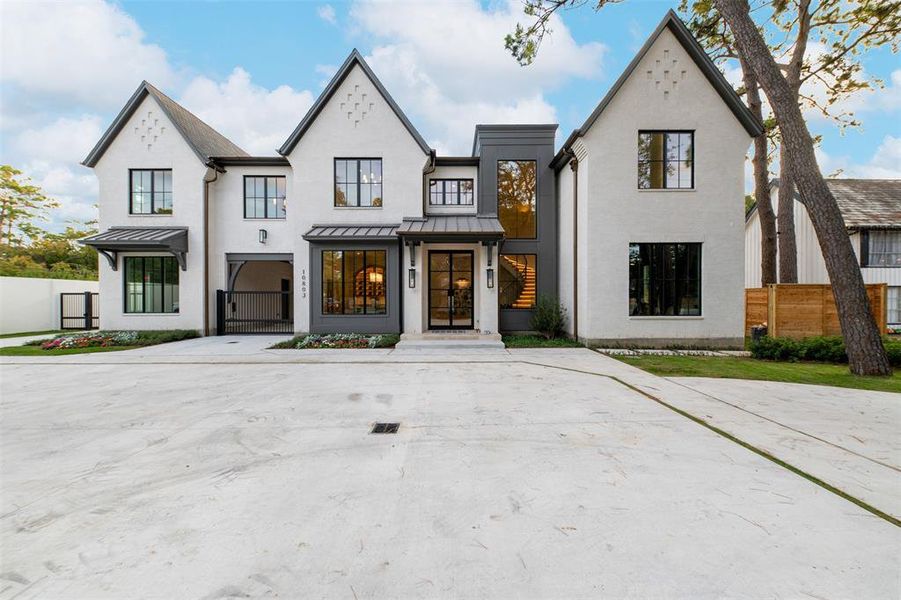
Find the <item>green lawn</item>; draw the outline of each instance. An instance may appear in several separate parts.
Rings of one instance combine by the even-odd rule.
[[[65,332],[62,330],[48,330],[44,331],[35,331],[15,333],[0,334],[0,339],[14,338],[18,337],[37,336],[41,335],[60,334]]]
[[[507,348],[558,348],[583,347],[583,345],[577,341],[567,338],[546,339],[542,336],[532,335],[503,335],[502,340]]]
[[[39,346],[12,346],[10,347],[0,348],[0,356],[37,356],[44,357],[65,355],[128,350],[140,347],[141,346],[122,346],[100,347],[74,348],[48,350],[44,350]]]
[[[823,385],[879,391],[901,392],[901,373],[897,372],[890,378],[853,376],[849,371],[847,365],[799,362],[795,363],[767,361],[745,358],[693,356],[613,356],[617,359],[657,375],[672,377],[702,377],[762,380]]]

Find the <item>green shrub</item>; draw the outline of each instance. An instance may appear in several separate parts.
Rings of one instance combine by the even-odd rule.
[[[556,299],[551,297],[542,295],[537,300],[535,311],[531,319],[530,324],[531,328],[542,335],[547,339],[554,339],[562,336],[564,332],[566,317],[566,311]]]
[[[754,358],[765,360],[786,361],[792,362],[803,361],[834,363],[848,363],[843,339],[837,336],[827,337],[814,337],[797,340],[785,338],[763,336],[758,342],[751,341],[748,348]],[[897,367],[901,366],[901,341],[893,340],[886,338],[883,342],[891,364]]]

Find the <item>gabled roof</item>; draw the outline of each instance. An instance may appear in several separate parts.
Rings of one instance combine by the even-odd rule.
[[[671,8],[646,42],[581,127],[573,131],[551,163],[556,169],[574,140],[588,131],[632,74],[647,53],[664,30],[668,29],[680,43],[741,124],[753,138],[763,133],[763,127],[759,120],[753,115],[698,42],[675,12]]]
[[[852,229],[868,228],[885,229],[901,229],[901,179],[836,179],[826,179],[827,185],[835,198],[847,228]],[[746,214],[746,223],[756,211],[757,205],[753,204]],[[769,187],[778,189],[779,180],[774,178]],[[795,192],[795,200],[800,201],[800,196]]]
[[[247,153],[193,114],[146,81],[142,82],[104,134],[82,163],[88,167],[94,167],[121,130],[148,95],[152,96],[187,143],[204,164],[209,164],[212,157],[247,157]]]
[[[431,149],[387,91],[357,49],[353,50],[293,132],[278,150],[281,155],[289,155],[304,134],[309,128],[356,64],[361,68],[423,151],[426,154],[432,153]]]

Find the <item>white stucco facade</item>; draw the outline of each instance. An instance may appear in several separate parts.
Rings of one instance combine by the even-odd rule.
[[[155,89],[138,92],[86,161],[100,179],[100,229],[186,227],[188,246],[184,270],[180,270],[178,313],[127,314],[124,310],[122,257],[172,255],[162,248],[132,250],[126,245],[113,246],[120,270],[101,261],[101,324],[103,328],[156,329],[188,328],[216,332],[223,289],[232,312],[238,291],[290,294],[290,310],[282,305],[277,314],[295,332],[359,331],[421,334],[440,327],[429,298],[439,278],[430,273],[430,253],[455,252],[472,257],[472,268],[452,277],[461,286],[438,290],[454,298],[453,311],[471,299],[472,318],[462,318],[475,332],[487,333],[528,328],[537,295],[552,293],[569,313],[568,332],[590,343],[609,340],[632,344],[694,343],[725,346],[742,339],[743,161],[750,139],[748,129],[697,61],[709,60],[690,53],[670,13],[602,106],[603,110],[554,156],[554,125],[479,125],[472,157],[439,157],[425,142],[355,50],[275,157],[251,157]],[[642,243],[698,243],[702,244],[701,315],[640,318],[629,314],[629,244]],[[639,190],[636,182],[638,131],[691,131],[694,135],[694,186],[688,190]],[[498,209],[498,162],[510,160],[536,163],[537,240],[505,238]],[[326,256],[370,250],[385,258],[385,265],[344,274],[343,291],[379,289],[383,310],[358,304],[335,311],[334,282],[325,287]],[[379,206],[339,206],[336,200],[336,160],[380,160],[381,185]],[[129,173],[131,169],[172,169],[173,214],[129,215]],[[284,178],[285,218],[247,218],[245,193],[247,177]],[[472,203],[433,205],[429,198],[429,182],[448,179],[472,181]],[[501,301],[501,284],[513,300]]]

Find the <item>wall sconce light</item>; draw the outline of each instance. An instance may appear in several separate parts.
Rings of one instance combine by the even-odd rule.
[[[268,234],[267,230],[263,229],[259,229],[259,243],[264,244],[266,243],[268,236]]]
[[[487,282],[487,286],[490,290],[490,288],[494,288],[494,269],[492,268],[488,268],[487,271],[487,276],[486,278]]]
[[[416,273],[415,268],[409,268],[408,271],[408,284],[409,288],[415,288],[415,278],[416,280],[415,273]]]

